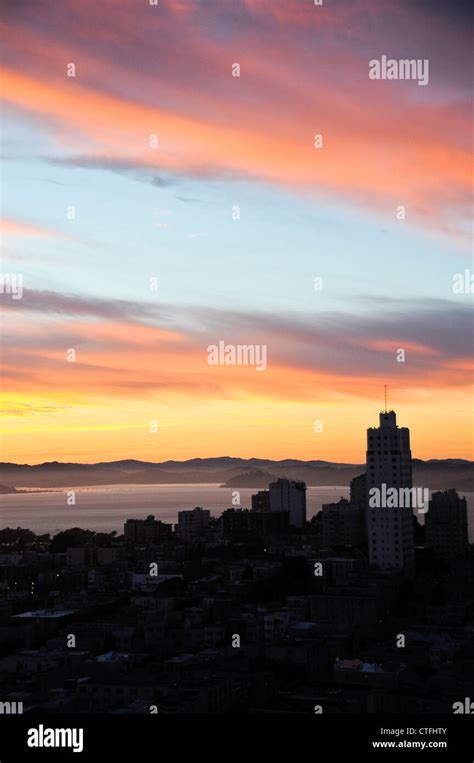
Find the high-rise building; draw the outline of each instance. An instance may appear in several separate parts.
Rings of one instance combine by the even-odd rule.
[[[365,473],[353,478],[350,482],[350,503],[354,505],[365,507],[367,499],[367,488],[366,475]]]
[[[185,510],[178,512],[178,517],[177,534],[179,539],[183,541],[191,541],[203,535],[210,522],[210,511],[197,506],[192,510]]]
[[[166,537],[171,537],[172,533],[172,525],[164,523],[160,520],[156,520],[153,515],[148,515],[145,520],[133,519],[126,520],[124,527],[124,534],[125,540],[137,543],[152,543]]]
[[[391,487],[412,487],[412,476],[410,442],[410,436],[409,429],[405,427],[398,427],[396,421],[396,413],[392,411],[380,413],[379,418],[380,424],[379,428],[372,427],[367,430],[367,459],[366,463],[367,469],[366,477],[368,489],[372,487],[380,487],[382,482]]]
[[[306,521],[306,484],[302,481],[295,481],[281,478],[270,484],[269,488],[270,500],[270,512],[289,512],[289,525],[296,528],[303,528]]]
[[[259,512],[266,511],[270,511],[270,497],[269,490],[260,490],[255,494],[251,496],[251,502],[252,510]]]
[[[381,569],[400,571],[408,576],[413,575],[414,565],[414,545],[413,510],[402,501],[389,501],[385,500],[386,491],[391,488],[412,488],[412,473],[409,429],[405,427],[399,428],[396,422],[396,415],[394,411],[385,411],[380,413],[380,426],[367,429],[366,480],[368,495],[378,494],[382,500],[369,500],[367,511],[367,521],[369,560],[371,566]]]
[[[350,545],[357,546],[362,543],[365,537],[364,517],[363,506],[351,503],[342,497],[338,503],[326,504],[322,505],[322,517],[323,539],[324,546],[332,548],[336,546],[345,545]]]
[[[236,509],[232,508],[223,512],[221,516],[221,521],[224,537],[252,535],[261,535],[262,537],[288,533],[289,517],[289,512],[251,511],[244,509]]]
[[[433,549],[435,555],[440,559],[449,563],[465,557],[469,549],[467,507],[466,497],[460,497],[454,488],[444,492],[433,492],[429,505],[429,510],[425,516],[426,538],[427,542]]]

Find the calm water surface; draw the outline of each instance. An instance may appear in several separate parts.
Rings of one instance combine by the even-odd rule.
[[[106,485],[56,489],[52,492],[36,492],[33,488],[27,493],[0,496],[0,527],[24,527],[39,533],[50,533],[75,526],[96,531],[112,531],[123,532],[124,521],[129,518],[143,518],[150,514],[166,522],[176,523],[178,511],[201,506],[210,510],[212,515],[217,516],[224,510],[232,506],[232,489],[222,488],[217,484],[161,484],[157,485]],[[307,494],[307,513],[309,518],[320,511],[322,504],[338,501],[341,496],[349,497],[349,488],[340,486],[308,487]],[[474,510],[473,493],[467,493],[470,541],[474,543]],[[250,496],[255,492],[256,488],[244,488],[239,491],[241,505],[246,508],[251,506]],[[67,505],[67,490],[75,490],[76,505]]]

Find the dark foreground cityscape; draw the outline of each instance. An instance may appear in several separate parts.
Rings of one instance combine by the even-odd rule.
[[[0,677],[1,681],[0,714],[68,713],[159,714],[205,713],[296,714],[465,714],[474,713],[474,548],[469,546],[466,501],[451,485],[431,495],[427,506],[422,488],[412,489],[409,429],[397,427],[395,412],[380,413],[380,427],[368,429],[366,473],[352,480],[350,499],[324,506],[321,513],[306,522],[305,483],[281,479],[253,495],[251,509],[228,508],[216,519],[204,507],[181,512],[174,527],[150,516],[126,521],[122,537],[75,528],[53,536],[39,536],[24,528],[0,530]]]

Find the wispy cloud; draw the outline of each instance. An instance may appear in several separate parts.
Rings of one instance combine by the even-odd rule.
[[[116,171],[163,188],[185,177],[197,178],[262,180],[317,200],[330,195],[393,218],[398,203],[407,206],[407,220],[465,239],[471,182],[469,170],[470,135],[469,57],[468,36],[461,22],[466,9],[449,12],[436,5],[428,11],[426,4],[365,0],[323,5],[246,0],[236,15],[234,2],[226,0],[216,6],[170,2],[158,9],[143,8],[143,23],[138,23],[135,3],[83,2],[66,11],[56,6],[52,14],[31,7],[10,15],[4,77],[4,99],[13,107],[26,111],[61,134],[66,131],[85,147],[79,156],[54,160],[72,166]],[[434,79],[422,99],[413,83],[371,82],[367,75],[368,57],[385,51],[410,56],[431,58]],[[76,60],[79,74],[73,82],[62,71],[67,60]],[[315,132],[324,135],[324,148],[316,151],[312,145]],[[159,133],[159,147],[155,152],[147,146],[148,136]],[[232,60],[241,61],[241,78],[231,78]],[[45,54],[40,63],[32,52],[40,45]],[[198,24],[200,34],[190,31]]]

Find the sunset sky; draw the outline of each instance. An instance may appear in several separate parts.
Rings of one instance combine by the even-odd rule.
[[[368,0],[266,0],[162,0],[154,7],[146,0],[29,0],[7,3],[2,26],[2,273],[23,276],[23,298],[0,295],[3,318],[3,462],[96,461],[136,458],[152,461],[217,456],[319,459],[360,462],[365,458],[365,428],[377,425],[386,383],[399,425],[411,427],[413,455],[420,458],[473,458],[472,373],[472,293],[453,292],[453,277],[473,268],[471,256],[471,60],[467,2]],[[221,341],[234,344],[266,344],[268,368],[207,365],[207,346]],[[429,83],[369,79],[369,60],[382,57],[429,59]],[[316,134],[322,135],[322,149],[313,146]],[[150,147],[150,135],[158,135],[158,148]],[[397,362],[397,350],[405,349],[405,362]],[[231,76],[237,62],[241,76]],[[77,361],[67,362],[72,348]],[[72,62],[76,77],[67,76]]]

